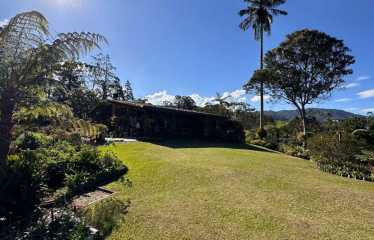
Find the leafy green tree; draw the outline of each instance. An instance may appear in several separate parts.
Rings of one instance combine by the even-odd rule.
[[[85,88],[84,83],[85,85],[84,74],[84,64],[76,61],[70,60],[71,61],[66,61],[61,64],[56,66],[54,70],[55,80],[51,89],[51,98],[56,101],[61,102],[65,102],[72,98],[75,92]]]
[[[58,34],[57,38],[52,41],[48,31],[48,21],[41,13],[34,11],[19,14],[12,18],[9,23],[0,31],[0,171],[4,170],[7,163],[6,159],[9,151],[13,128],[15,123],[13,117],[14,113],[23,105],[27,103],[32,96],[34,86],[43,86],[49,81],[53,81],[53,68],[62,62],[79,57],[80,53],[86,53],[99,46],[100,43],[106,42],[105,38],[101,35],[90,33],[64,33]]]
[[[173,108],[175,107],[174,103],[171,101],[166,100],[162,102],[161,105],[161,106]]]
[[[125,84],[124,91],[125,99],[123,100],[130,101],[134,101],[133,89],[132,88],[131,84],[129,80],[127,80]]]
[[[64,104],[68,105],[73,111],[75,116],[80,117],[78,118],[88,119],[91,113],[95,108],[100,100],[96,93],[88,88],[89,65],[79,62],[75,60],[69,60],[61,64],[56,65],[56,69],[54,69],[53,74],[55,80],[50,88],[47,88],[48,95],[51,101],[53,101]]]
[[[249,104],[243,102],[239,102],[229,101],[228,99],[230,95],[224,97],[221,93],[216,93],[216,96],[213,101],[207,104],[199,110],[204,112],[222,116],[238,121],[242,123],[243,127],[248,128],[249,124],[255,122],[252,120],[256,117],[253,114],[253,110]],[[251,120],[247,123],[246,120]]]
[[[265,58],[265,70],[256,71],[251,79],[244,87],[248,90],[254,90],[259,83],[264,83],[270,94],[274,99],[282,99],[296,107],[302,121],[304,135],[305,139],[304,143],[306,146],[307,129],[306,118],[307,120],[306,105],[314,103],[330,96],[331,92],[344,83],[343,77],[354,72],[348,67],[355,62],[354,57],[350,55],[350,49],[344,45],[344,42],[319,31],[305,29],[288,35],[286,40],[280,44],[280,46],[268,52]]]
[[[176,97],[175,95],[175,99],[174,103],[175,107],[181,109],[192,110],[196,108],[196,104],[194,100],[189,96],[181,96],[177,95]]]
[[[367,112],[368,118],[368,129],[372,131],[374,131],[374,116],[373,112],[369,112],[368,114]]]
[[[99,95],[102,100],[106,100],[110,98],[114,83],[118,78],[116,75],[115,71],[116,69],[112,63],[109,55],[104,55],[101,53],[93,57],[94,61],[93,65],[92,66],[92,73],[93,77],[92,82],[92,89],[96,91]]]
[[[214,97],[214,102],[219,103],[217,104],[224,108],[230,108],[230,102],[227,101],[227,100],[229,96],[223,97],[223,95],[221,93],[217,92],[216,95],[215,99]]]
[[[262,71],[264,64],[263,65],[264,43],[264,33],[271,34],[271,25],[273,21],[273,16],[283,15],[287,15],[287,12],[280,10],[276,8],[286,2],[286,0],[243,0],[249,5],[244,9],[240,10],[239,15],[243,18],[245,15],[245,19],[241,22],[240,27],[243,31],[247,31],[248,29],[252,28],[254,32],[254,36],[256,41],[260,41],[260,68]],[[262,82],[259,83],[260,102],[261,106],[260,113],[260,128],[264,128],[264,86]]]
[[[126,100],[125,90],[124,89],[121,84],[121,82],[119,78],[115,78],[113,82],[112,89],[112,99],[117,100]]]

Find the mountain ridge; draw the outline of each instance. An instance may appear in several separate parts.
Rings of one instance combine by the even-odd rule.
[[[322,122],[328,120],[326,119],[338,120],[342,120],[357,117],[363,117],[365,116],[338,109],[316,108],[309,108],[305,111],[307,111],[307,115],[310,117],[315,117],[318,121]],[[272,117],[275,120],[289,121],[299,116],[299,114],[297,110],[281,110],[279,111],[265,111],[265,115]]]

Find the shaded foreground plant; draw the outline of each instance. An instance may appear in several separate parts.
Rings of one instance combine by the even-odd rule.
[[[0,172],[5,171],[6,161],[9,150],[14,124],[13,116],[14,112],[33,98],[31,89],[37,86],[51,86],[46,83],[53,83],[52,71],[56,65],[64,61],[78,57],[82,53],[86,53],[98,47],[102,43],[107,41],[102,35],[91,33],[60,33],[53,41],[51,36],[48,31],[48,21],[41,13],[34,11],[19,14],[12,18],[6,26],[0,30],[0,133]]]

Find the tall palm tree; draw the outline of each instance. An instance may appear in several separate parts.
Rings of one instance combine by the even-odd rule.
[[[79,57],[80,53],[86,53],[97,47],[102,43],[107,41],[103,36],[92,33],[66,33],[58,34],[55,39],[49,34],[48,27],[48,21],[41,13],[34,11],[19,14],[12,18],[7,25],[0,29],[0,174],[6,164],[6,160],[9,150],[12,130],[14,125],[14,121],[13,116],[16,110],[29,101],[31,96],[30,89],[36,86],[41,87],[45,87],[48,80],[52,80],[53,72],[54,67],[62,62]]]
[[[252,28],[254,32],[254,36],[256,41],[260,41],[260,69],[262,70],[264,66],[263,61],[264,49],[264,34],[265,32],[269,34],[271,33],[271,25],[273,21],[273,16],[283,15],[287,15],[287,12],[275,8],[287,2],[284,0],[243,0],[248,4],[247,8],[240,10],[239,14],[241,17],[245,16],[245,19],[241,22],[240,27],[243,31],[247,31],[250,28]],[[260,129],[264,128],[264,87],[262,82],[259,89],[260,93],[260,101],[261,105],[260,112]]]

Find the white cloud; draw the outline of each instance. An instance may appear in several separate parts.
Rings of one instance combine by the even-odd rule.
[[[342,98],[340,99],[335,100],[335,102],[339,102],[337,103],[342,102],[348,102],[353,100],[350,98]]]
[[[252,102],[260,102],[261,99],[260,96],[254,96],[250,99],[251,101]],[[264,99],[265,101],[270,99],[271,97],[268,95],[264,95]]]
[[[360,85],[359,83],[351,83],[346,85],[345,84],[345,88],[352,88],[356,87]]]
[[[173,102],[175,99],[175,95],[168,94],[166,90],[164,90],[145,96],[149,103],[156,105],[161,105],[166,101],[168,101]],[[222,99],[225,99],[225,101],[232,102],[247,102],[246,93],[246,92],[247,91],[238,89],[231,92],[224,92],[222,95]],[[216,97],[212,96],[207,97],[199,95],[200,94],[194,93],[190,95],[189,95],[195,102],[197,106],[203,107],[209,103],[216,103],[215,101]]]
[[[247,91],[239,89],[231,92],[224,92],[222,96],[222,98],[229,102],[245,102],[247,101],[246,92]]]
[[[374,112],[374,108],[366,108],[368,109],[364,109],[360,110],[360,112],[365,114],[369,112]]]
[[[357,108],[353,107],[349,108],[344,109],[347,111],[351,111],[351,112],[359,110]]]
[[[0,20],[0,27],[4,27],[3,26],[8,24],[9,22],[9,20],[7,19],[3,19],[5,20]]]
[[[359,98],[370,98],[374,97],[374,89],[369,89],[371,90],[362,91],[364,92],[360,92],[357,94],[361,97]]]
[[[362,75],[364,76],[360,76],[355,80],[358,81],[362,81],[371,79],[371,76],[367,75]]]
[[[145,96],[145,99],[147,99],[147,102],[156,105],[161,105],[164,103],[162,102],[168,101],[173,102],[175,98],[175,96],[171,95],[168,94],[167,91],[163,90],[164,91],[156,92],[156,93]]]
[[[215,97],[203,97],[198,94],[196,94],[196,93],[189,96],[195,101],[196,105],[202,107],[209,103],[215,102],[214,101]]]

